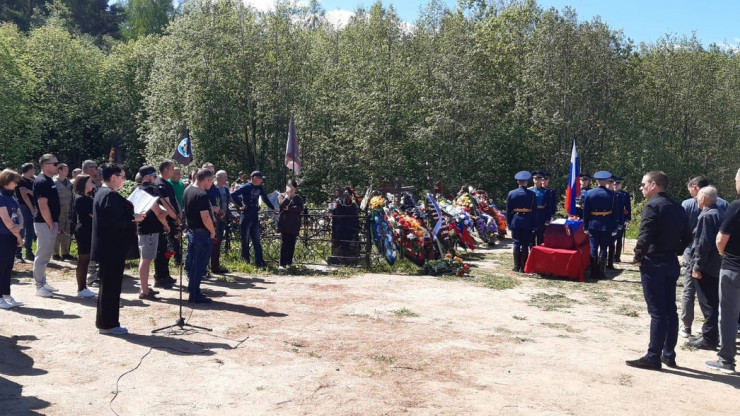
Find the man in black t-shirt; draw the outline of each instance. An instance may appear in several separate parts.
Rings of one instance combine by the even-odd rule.
[[[207,169],[200,169],[195,176],[195,181],[185,191],[183,196],[184,210],[188,228],[187,234],[188,248],[185,260],[185,270],[189,279],[188,288],[189,296],[188,303],[210,303],[211,299],[204,296],[200,290],[200,284],[210,259],[215,236],[213,213],[209,199],[205,191],[213,185],[213,173]]]
[[[140,255],[139,272],[141,291],[138,299],[155,300],[157,292],[150,290],[148,283],[149,272],[151,263],[156,257],[158,248],[159,238],[161,234],[170,230],[165,218],[167,213],[160,208],[160,201],[158,201],[146,213],[145,219],[137,224],[138,243]],[[154,185],[156,177],[156,171],[154,167],[150,166],[145,166],[140,168],[138,173],[142,178],[142,184],[139,189],[155,197],[160,197],[161,201],[161,195],[158,190]]]
[[[52,178],[57,172],[58,161],[55,155],[45,154],[40,158],[39,163],[42,174],[35,179],[33,186],[33,199],[36,210],[34,221],[34,229],[37,236],[37,250],[34,261],[33,271],[36,287],[36,295],[43,297],[50,297],[58,290],[46,282],[46,268],[51,258],[54,245],[59,231],[58,223],[61,207],[56,185]]]
[[[23,216],[23,228],[21,231],[24,241],[24,245],[26,250],[26,260],[34,261],[34,255],[32,251],[32,244],[35,238],[34,224],[35,209],[33,199],[33,184],[36,174],[34,164],[29,162],[22,165],[21,171],[22,175],[22,179],[16,188],[16,197],[19,203],[22,216]],[[19,262],[24,262],[21,251],[21,246],[16,251],[16,257]]]
[[[720,271],[719,294],[720,304],[719,308],[720,314],[719,320],[720,340],[721,345],[717,360],[705,362],[707,366],[725,373],[735,373],[736,339],[738,328],[738,317],[740,313],[740,198],[729,205],[717,237],[717,247],[719,254],[723,257]],[[740,195],[740,169],[735,176],[736,191]]]
[[[160,198],[160,202],[166,211],[167,217],[166,219],[171,231],[160,233],[156,257],[154,262],[155,266],[155,287],[170,288],[177,281],[171,277],[169,269],[169,259],[166,255],[169,245],[174,251],[178,251],[180,243],[179,237],[180,231],[180,208],[175,196],[174,187],[167,181],[174,175],[174,164],[171,160],[166,160],[159,165],[160,176],[153,182],[159,193]]]

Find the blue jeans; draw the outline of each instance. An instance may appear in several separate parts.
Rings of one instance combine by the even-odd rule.
[[[189,300],[194,300],[202,296],[200,289],[200,285],[206,271],[211,256],[213,244],[213,240],[211,240],[209,231],[205,230],[190,230],[186,233],[188,244],[188,250],[186,254],[184,268],[188,277],[188,284]]]
[[[607,253],[608,247],[612,239],[611,232],[607,231],[589,231],[590,252],[590,256],[592,257],[607,258]]]
[[[529,248],[532,244],[532,241],[534,237],[534,233],[530,230],[525,230],[513,229],[511,230],[513,242],[513,253],[522,253],[527,256],[529,252]]]
[[[676,359],[675,347],[677,343],[678,331],[678,319],[676,303],[676,285],[680,272],[680,267],[676,257],[653,258],[644,257],[640,269],[641,279],[644,296],[651,319],[649,348],[645,358],[654,362],[659,362],[661,354],[667,359]]]
[[[260,226],[258,218],[251,219],[246,217],[242,217],[240,226],[241,238],[241,256],[248,264],[250,260],[249,245],[251,239],[254,246],[255,258],[255,262],[256,266],[261,267],[265,266],[260,238]]]
[[[23,239],[27,257],[32,254],[32,246],[33,242],[36,237],[34,229],[34,220],[33,216],[31,212],[25,204],[21,202],[20,208],[23,218],[23,229],[21,233]],[[22,248],[18,246],[16,253],[16,257],[22,257]]]

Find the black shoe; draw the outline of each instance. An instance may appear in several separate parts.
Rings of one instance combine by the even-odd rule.
[[[167,281],[163,281],[155,280],[154,287],[159,288],[168,289],[172,289],[173,285],[173,284]]]
[[[34,261],[35,259],[35,257],[33,253],[28,253],[25,258],[27,259],[25,260]]]
[[[153,290],[150,290],[147,294],[140,292],[138,296],[138,299],[143,300],[150,300],[154,301],[155,300],[159,300]]]
[[[701,349],[714,351],[718,348],[716,343],[712,343],[706,340],[703,336],[700,336],[695,338],[691,339],[684,344],[684,346],[697,349]]]
[[[62,261],[62,257],[59,255],[53,255],[52,258],[53,260],[58,261]]]
[[[661,359],[660,359],[662,363],[671,368],[678,368],[678,366],[675,360],[676,359],[668,359],[663,356],[661,356]]]
[[[219,274],[229,273],[229,270],[223,267],[217,267],[219,268],[215,268],[211,271],[214,273]]]
[[[520,260],[521,260],[519,252],[514,252],[513,255],[514,262],[514,266],[512,269],[512,271],[516,272],[520,272],[521,271],[521,267]]]
[[[202,295],[197,297],[192,298],[192,297],[188,299],[188,303],[212,303],[212,299],[209,298],[205,296]]]
[[[661,361],[655,362],[650,361],[645,358],[646,357],[642,357],[636,360],[628,360],[624,362],[629,366],[637,368],[655,370],[661,370]]]
[[[63,261],[64,260],[75,261],[77,260],[77,258],[69,254],[66,254],[62,256]]]

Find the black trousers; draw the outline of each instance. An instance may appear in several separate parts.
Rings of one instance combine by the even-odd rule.
[[[281,233],[281,241],[282,239],[280,258],[280,266],[287,266],[292,265],[295,248],[297,237],[295,234]]]
[[[165,280],[170,278],[169,263],[169,259],[165,256],[168,246],[169,233],[160,233],[159,238],[156,256],[154,260],[154,267],[155,269],[154,274],[157,281]]]
[[[119,317],[119,308],[123,274],[125,267],[125,257],[121,256],[116,258],[106,258],[98,260],[99,269],[98,274],[100,281],[99,293],[97,306],[96,325],[97,329],[110,329],[120,326]]]
[[[712,276],[702,273],[702,279],[696,280],[697,286],[697,295],[701,311],[705,317],[705,321],[702,327],[702,336],[707,341],[715,344],[719,344],[719,329],[718,325],[719,309],[719,276]]]
[[[17,238],[11,234],[9,235],[0,235],[0,295],[10,295],[11,276],[14,262],[14,254],[16,253],[17,245]]]

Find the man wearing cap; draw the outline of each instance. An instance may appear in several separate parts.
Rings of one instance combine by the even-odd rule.
[[[576,198],[576,214],[578,218],[583,219],[583,200],[586,194],[590,189],[591,176],[586,173],[582,173],[579,175],[580,189],[580,194]]]
[[[620,177],[615,177],[614,185],[613,189],[617,197],[617,204],[621,209],[621,214],[623,218],[622,225],[618,230],[617,234],[615,237],[613,245],[610,245],[609,262],[607,268],[613,268],[614,261],[621,262],[621,256],[624,234],[628,224],[631,222],[631,199],[630,194],[622,189],[624,178]]]
[[[591,267],[591,279],[605,278],[605,271],[608,246],[611,240],[612,236],[616,234],[618,217],[614,212],[616,205],[616,198],[614,192],[606,188],[612,176],[608,171],[599,171],[594,176],[600,186],[588,191],[583,200],[583,230],[589,235]]]
[[[543,187],[548,191],[549,195],[550,221],[554,220],[557,213],[558,196],[556,190],[550,187],[550,183],[551,175],[549,172],[542,172],[543,178]]]
[[[161,209],[160,206],[162,195],[154,184],[157,176],[156,169],[152,166],[142,166],[138,172],[142,179],[142,185],[138,188],[154,197],[159,197],[161,200],[154,204],[151,209],[147,211],[144,220],[137,224],[138,243],[140,254],[139,272],[141,292],[139,294],[139,299],[153,300],[157,300],[155,295],[159,292],[149,289],[149,276],[150,266],[152,262],[156,257],[161,233],[169,233],[170,229],[166,220],[167,212]]]
[[[690,243],[691,237],[687,216],[680,204],[667,196],[668,177],[664,172],[653,171],[645,174],[642,179],[641,190],[647,202],[643,209],[639,234],[634,251],[634,263],[639,267],[644,296],[651,319],[649,348],[646,355],[636,360],[625,361],[628,366],[647,369],[660,370],[663,363],[671,367],[677,367],[675,350],[678,334],[678,319],[676,303],[676,283],[680,273],[680,266],[677,258]]]
[[[535,223],[536,227],[535,240],[534,245],[541,245],[544,241],[544,234],[546,225],[549,224],[551,214],[550,201],[550,196],[548,192],[544,187],[544,176],[542,172],[536,171],[532,173],[534,180],[534,186],[528,189],[536,194],[536,199]]]
[[[242,257],[246,262],[250,262],[249,247],[249,242],[252,241],[254,245],[255,257],[255,264],[259,267],[265,267],[260,239],[260,227],[258,218],[259,204],[260,197],[267,206],[277,214],[278,210],[270,202],[262,185],[264,178],[263,172],[255,171],[251,175],[251,181],[241,186],[231,194],[232,199],[242,212],[240,228],[241,234],[241,251]]]
[[[535,213],[537,205],[537,195],[526,187],[533,174],[527,171],[521,171],[516,174],[514,178],[517,182],[518,188],[509,192],[507,197],[506,208],[507,224],[512,234],[514,267],[512,270],[518,272],[523,272],[525,267],[529,251],[529,246],[532,245],[533,236],[537,228],[535,220]]]

